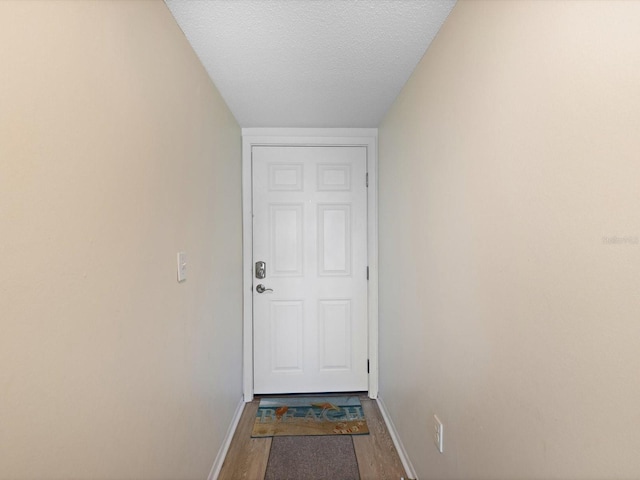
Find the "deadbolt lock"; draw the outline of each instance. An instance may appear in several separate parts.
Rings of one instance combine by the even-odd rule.
[[[255,263],[255,278],[259,279],[263,279],[266,278],[266,263],[263,261],[259,261]]]

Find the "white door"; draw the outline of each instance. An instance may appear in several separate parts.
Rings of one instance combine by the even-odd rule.
[[[367,356],[367,234],[366,147],[252,146],[253,214],[253,299],[254,393],[282,393],[360,391],[368,389]],[[256,262],[264,262],[264,274],[260,273],[260,265]]]

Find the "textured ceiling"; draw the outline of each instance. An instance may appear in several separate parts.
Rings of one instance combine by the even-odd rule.
[[[239,123],[243,127],[377,127],[405,83],[454,5],[454,0],[167,0],[166,3]]]

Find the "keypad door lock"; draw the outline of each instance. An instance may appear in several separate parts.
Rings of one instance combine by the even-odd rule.
[[[263,261],[259,261],[255,263],[255,278],[258,279],[262,279],[266,278],[266,263]]]

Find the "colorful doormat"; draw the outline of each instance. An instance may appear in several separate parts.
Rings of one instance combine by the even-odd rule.
[[[357,396],[324,396],[322,397],[297,397],[265,398],[261,399],[252,431],[252,437],[286,436],[305,435],[355,435],[368,434],[369,432],[360,401]]]

